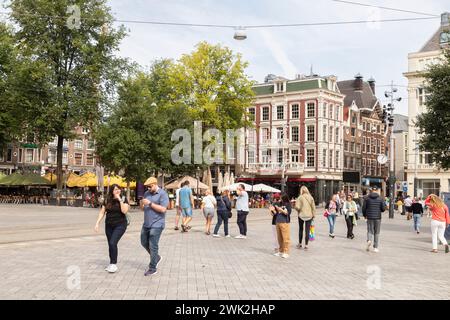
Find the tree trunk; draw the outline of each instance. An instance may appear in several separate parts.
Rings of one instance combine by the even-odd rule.
[[[57,140],[57,186],[57,190],[58,194],[60,193],[63,187],[63,183],[64,181],[62,168],[63,164],[62,165],[63,155],[63,145],[64,137],[58,135]]]
[[[128,201],[129,204],[130,202],[130,181],[127,181],[127,188],[126,197]]]

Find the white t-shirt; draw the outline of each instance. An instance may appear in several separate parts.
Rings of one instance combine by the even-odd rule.
[[[412,206],[412,199],[410,198],[406,198],[404,201],[404,202],[405,207],[408,207]]]
[[[216,203],[217,205],[216,199],[211,195],[207,195],[209,196],[204,197],[202,201],[203,203],[205,208],[213,208],[214,210]]]

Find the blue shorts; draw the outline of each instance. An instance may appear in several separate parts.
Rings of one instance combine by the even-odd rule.
[[[193,214],[192,209],[193,208],[181,208],[181,212],[184,217],[192,217]]]

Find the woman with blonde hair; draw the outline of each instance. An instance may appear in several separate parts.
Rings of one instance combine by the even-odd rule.
[[[304,249],[306,250],[308,249],[309,237],[310,232],[311,224],[315,216],[316,211],[315,202],[308,189],[306,186],[302,186],[300,190],[300,195],[297,199],[295,204],[295,208],[298,212],[299,230],[299,244],[297,245],[297,249],[301,249],[303,240],[303,231],[305,231],[305,245]]]
[[[210,230],[213,218],[214,218],[214,214],[217,203],[215,198],[212,194],[210,190],[206,190],[205,192],[205,196],[202,201],[201,208],[203,212],[205,219],[206,219],[205,232],[206,235],[210,235]]]
[[[431,194],[426,198],[425,203],[429,208],[432,214],[431,226],[432,238],[432,245],[433,247],[431,252],[437,253],[438,239],[444,244],[446,253],[450,252],[449,251],[449,247],[447,242],[444,236],[446,225],[449,225],[450,223],[449,209],[441,199],[437,195]]]

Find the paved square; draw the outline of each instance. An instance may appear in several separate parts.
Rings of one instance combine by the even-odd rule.
[[[92,231],[99,210],[31,205],[0,205],[0,277],[2,281],[0,288],[0,299],[276,299],[450,299],[449,265],[450,254],[444,254],[441,246],[438,254],[431,254],[430,219],[423,217],[421,235],[413,233],[412,221],[407,221],[404,215],[389,221],[385,213],[381,230],[380,253],[365,252],[366,223],[360,219],[354,231],[356,238],[352,240],[345,239],[346,227],[343,217],[337,217],[336,239],[329,239],[327,221],[320,213],[316,219],[316,240],[310,243],[309,251],[295,249],[298,239],[298,222],[295,214],[291,226],[291,255],[288,260],[272,256],[272,241],[271,219],[266,210],[253,209],[248,218],[248,240],[217,238],[204,235],[204,219],[199,211],[195,211],[193,229],[185,234],[173,230],[174,210],[168,212],[167,225],[160,242],[160,253],[164,258],[156,276],[143,277],[150,258],[140,244],[139,234],[143,218],[142,211],[133,211],[131,225],[119,244],[119,271],[115,274],[109,274],[103,270],[109,261],[106,238],[102,230],[98,235]],[[235,213],[230,224],[231,235],[238,235]]]

